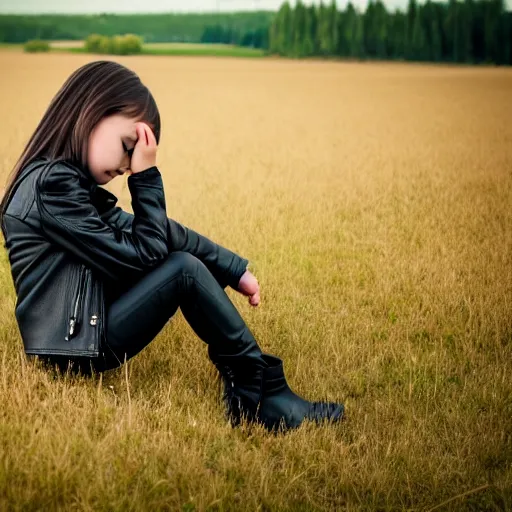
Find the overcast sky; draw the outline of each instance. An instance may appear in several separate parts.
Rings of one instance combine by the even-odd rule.
[[[284,0],[151,0],[147,1],[139,0],[0,0],[0,13],[41,13],[45,12],[74,13],[90,13],[111,12],[122,13],[145,12],[201,12],[247,10],[261,9],[266,10],[277,10]],[[405,9],[408,0],[383,0],[384,4],[391,9],[398,7]],[[353,4],[363,7],[367,5],[367,0],[352,0]],[[338,0],[337,4],[340,9],[344,8],[348,0]],[[321,0],[304,0],[306,4],[317,3]],[[506,0],[507,7],[512,10],[512,0]],[[290,4],[295,4],[295,0],[291,0]],[[324,0],[328,4],[331,0]]]

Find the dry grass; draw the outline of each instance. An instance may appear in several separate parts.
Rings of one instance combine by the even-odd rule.
[[[84,45],[85,40],[55,40],[50,42],[50,46],[53,48],[82,48]]]
[[[159,43],[145,43],[145,47],[159,49],[199,49],[205,46],[201,43],[191,43],[169,42],[161,42]],[[56,48],[80,48],[84,46],[85,40],[54,40],[50,42],[50,46]],[[207,46],[211,48],[236,48],[236,45],[218,44],[208,44]]]
[[[13,312],[15,298],[5,251],[1,253],[0,357],[0,509],[24,510],[430,510],[512,510],[512,70],[407,65],[135,57],[118,59],[139,73],[158,99],[164,124],[158,163],[165,177],[169,215],[250,259],[262,287],[262,305],[254,310],[235,291],[229,293],[264,349],[283,357],[291,387],[308,398],[342,399],[347,406],[348,422],[333,428],[306,426],[283,437],[231,429],[224,420],[215,373],[202,344],[178,313],[149,347],[124,367],[94,380],[57,378],[25,363]],[[2,121],[0,144],[0,174],[5,177],[50,100],[67,76],[92,57],[76,55],[20,55],[0,52],[0,67],[10,71],[0,82]],[[122,205],[130,210],[130,198],[121,177],[108,187],[120,196]]]

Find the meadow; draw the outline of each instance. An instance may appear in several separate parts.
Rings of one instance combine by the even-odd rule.
[[[115,58],[138,73],[157,99],[163,122],[158,164],[165,181],[168,215],[249,259],[261,287],[262,303],[254,309],[234,290],[227,291],[264,350],[282,357],[290,387],[308,399],[340,400],[346,404],[346,422],[333,426],[305,425],[285,435],[269,435],[259,427],[232,429],[225,419],[217,373],[207,356],[207,349],[178,312],[144,351],[123,367],[91,378],[56,375],[26,361],[13,312],[16,299],[5,249],[0,252],[0,510],[46,510],[321,511],[421,511],[512,510],[512,69],[371,63],[139,56]],[[9,70],[0,81],[0,188],[54,94],[73,70],[96,56],[64,53],[37,55],[0,50],[0,69]],[[107,185],[125,209],[132,211],[125,176]]]
[[[245,47],[228,44],[175,43],[170,42],[164,43],[144,43],[143,48],[141,53],[145,55],[187,56],[208,56],[225,57],[260,58],[265,56],[266,52],[260,48]],[[84,41],[52,41],[50,44],[52,51],[62,51],[74,53],[86,53],[84,47]]]

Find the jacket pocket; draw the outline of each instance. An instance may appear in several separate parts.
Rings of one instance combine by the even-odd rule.
[[[87,278],[89,274],[88,269],[85,265],[80,265],[79,269],[77,287],[72,300],[71,309],[68,321],[67,330],[66,341],[71,340],[78,332],[82,323],[84,304],[84,299],[87,283]]]

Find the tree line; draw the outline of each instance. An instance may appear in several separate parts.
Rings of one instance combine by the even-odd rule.
[[[273,54],[300,58],[313,56],[364,59],[391,59],[444,62],[512,64],[512,13],[505,10],[503,0],[450,0],[443,2],[409,0],[406,10],[389,11],[381,0],[370,0],[364,10],[357,9],[350,1],[343,10],[338,9],[336,0],[325,0],[318,5],[309,6],[298,0],[293,8],[288,1],[283,3],[277,13],[268,11],[225,13],[179,14],[141,14],[123,15],[111,14],[77,15],[0,15],[0,42],[22,43],[32,39],[51,40],[61,39],[84,40],[91,34],[113,37],[118,34],[137,34],[146,42],[185,42],[226,43],[264,49]]]
[[[363,12],[358,11],[350,1],[344,10],[339,11],[334,0],[327,4],[308,6],[298,0],[294,8],[287,2],[283,3],[270,27],[269,52],[291,57],[332,56],[349,58],[398,59],[419,61],[512,64],[512,13],[505,10],[503,0],[450,0],[446,3],[427,1],[421,5],[415,0],[409,0],[406,12],[398,10],[389,12],[381,0],[371,0]]]
[[[146,42],[220,42],[264,48],[268,48],[268,30],[275,12],[264,11],[255,12],[178,14],[163,13],[159,14],[105,14],[83,15],[0,15],[0,42],[13,43],[24,43],[29,40],[84,40],[91,34],[113,37],[118,34],[137,34]]]
[[[261,26],[252,30],[241,31],[235,27],[229,26],[224,26],[220,23],[213,25],[207,25],[204,30],[200,40],[201,43],[214,43],[233,44],[241,46],[251,47],[264,49],[268,49],[268,43],[269,25],[265,26]]]

